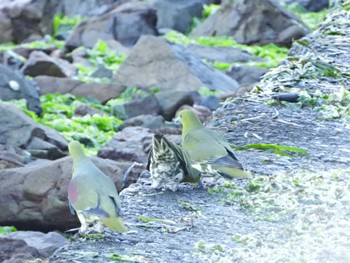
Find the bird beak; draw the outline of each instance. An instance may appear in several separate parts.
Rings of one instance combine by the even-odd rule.
[[[173,122],[176,124],[181,124],[180,119],[178,117],[174,119]]]

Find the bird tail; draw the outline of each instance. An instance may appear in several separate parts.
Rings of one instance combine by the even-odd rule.
[[[220,175],[228,179],[239,178],[249,178],[252,176],[250,172],[242,169],[232,167],[222,166],[218,166],[216,167],[212,165],[212,168],[218,171]]]
[[[123,233],[123,232],[127,232],[128,230],[124,224],[121,218],[119,217],[113,216],[111,217],[105,217],[101,218],[101,220],[105,226],[106,226],[112,230],[116,232]]]

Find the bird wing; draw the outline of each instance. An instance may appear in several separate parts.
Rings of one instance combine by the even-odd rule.
[[[184,142],[185,148],[191,157],[195,161],[204,161],[209,164],[223,166],[233,167],[243,169],[242,164],[238,160],[229,144],[222,135],[211,130],[206,128],[202,128],[189,133],[185,137]],[[187,150],[189,146],[191,148]]]
[[[99,170],[93,171],[94,169],[88,174],[85,175],[81,174],[72,177],[68,189],[68,194],[70,202],[73,208],[78,211],[81,210],[87,213],[94,214],[98,216],[106,217],[110,215],[118,215],[120,212],[120,203],[119,199],[113,180],[107,176]],[[92,176],[91,172],[95,173]]]
[[[193,161],[206,161],[223,157],[227,155],[227,150],[220,141],[216,137],[209,129],[202,128],[197,130],[187,133],[183,141],[183,147],[187,152],[190,156]]]
[[[85,180],[79,176],[74,176],[71,180],[68,187],[68,193],[69,201],[71,205],[76,211],[80,211],[88,209],[95,208],[98,206],[98,202],[99,200],[97,192],[90,186],[88,185],[87,180]]]

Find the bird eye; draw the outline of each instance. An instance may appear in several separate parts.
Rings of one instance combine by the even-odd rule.
[[[182,114],[178,117],[182,118],[183,117]]]

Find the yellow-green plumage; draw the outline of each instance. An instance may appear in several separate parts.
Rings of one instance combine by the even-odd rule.
[[[93,224],[101,221],[107,227],[117,232],[126,232],[127,230],[123,222],[120,217],[121,208],[118,194],[112,179],[106,175],[92,163],[89,157],[85,155],[79,142],[74,141],[69,144],[69,152],[73,161],[73,171],[72,178],[69,184],[68,191],[68,196],[70,204],[77,213],[82,226],[81,227],[81,232],[85,232],[89,224]]]
[[[183,126],[182,135],[182,147],[189,155],[193,164],[193,166],[203,172],[202,176],[209,175],[219,175],[231,179],[236,177],[243,178],[249,177],[250,173],[244,170],[242,165],[238,160],[229,144],[222,135],[203,126],[195,113],[189,110],[179,112],[178,117]]]

